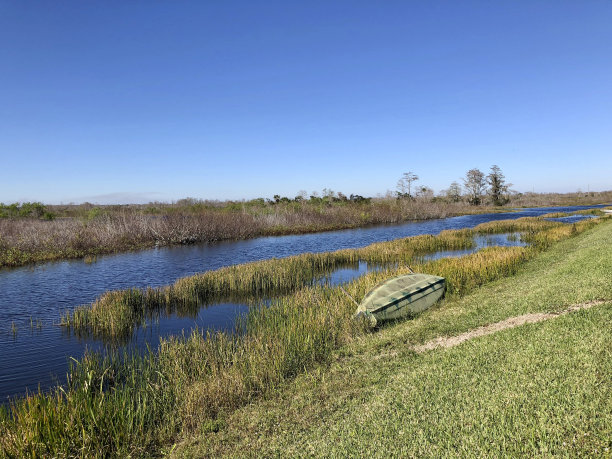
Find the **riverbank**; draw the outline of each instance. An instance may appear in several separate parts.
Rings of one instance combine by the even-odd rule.
[[[271,204],[259,200],[215,206],[211,203],[196,202],[179,205],[131,206],[59,206],[49,208],[58,216],[52,219],[20,218],[0,218],[0,267],[14,267],[39,262],[82,258],[93,261],[98,255],[148,249],[152,247],[251,239],[256,237],[314,233],[319,232],[442,218],[461,215],[512,211],[513,207],[471,206],[465,203],[423,200],[374,199],[360,201],[282,202]]]
[[[87,356],[72,369],[68,386],[46,395],[38,394],[14,403],[11,415],[7,412],[0,413],[0,438],[7,455],[60,455],[64,454],[109,455],[149,455],[169,444],[203,431],[225,431],[233,412],[264,397],[271,397],[306,370],[312,375],[322,371],[340,355],[360,350],[351,346],[378,341],[403,323],[387,327],[372,335],[350,320],[355,305],[337,288],[311,287],[277,300],[268,308],[254,308],[246,319],[241,335],[211,334],[204,337],[197,331],[190,336],[162,341],[157,353],[149,353],[142,357]],[[475,288],[497,278],[510,276],[556,241],[569,238],[561,249],[553,248],[561,263],[568,253],[581,251],[579,244],[586,236],[602,234],[594,229],[579,235],[593,226],[607,228],[603,238],[588,243],[597,247],[597,255],[609,255],[606,243],[611,224],[606,220],[585,220],[559,229],[547,227],[537,233],[538,247],[516,247],[488,249],[459,259],[438,260],[428,267],[447,274],[451,286],[469,286],[437,309],[404,324],[421,324],[431,337],[444,330],[445,320],[424,320],[433,314],[451,310],[445,324],[461,328],[511,311],[493,307],[482,314],[478,311],[459,321],[454,320],[459,298]],[[402,267],[387,271],[370,273],[345,287],[353,297],[359,298],[381,279],[407,269]],[[597,270],[595,282],[602,274]]]
[[[612,270],[611,221],[572,239],[565,240],[524,265],[516,275],[493,282],[456,301],[448,301],[410,321],[390,325],[373,334],[359,337],[335,352],[331,363],[299,376],[270,397],[219,418],[218,423],[184,441],[172,450],[175,457],[357,456],[378,457],[440,456],[522,456],[554,455],[580,457],[607,457],[612,449],[612,389],[607,380],[612,371],[612,287],[609,274]],[[466,342],[451,349],[436,349],[418,354],[413,348],[438,337],[455,336],[482,326],[529,313],[562,312],[570,306],[598,300],[598,305],[535,324],[523,325]]]

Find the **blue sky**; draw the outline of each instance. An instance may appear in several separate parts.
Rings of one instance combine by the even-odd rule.
[[[412,171],[437,192],[475,167],[485,171],[497,163],[517,191],[612,190],[612,1],[330,1],[39,1],[0,1],[0,202],[36,200],[48,203],[169,201],[189,196],[206,199],[240,199],[326,189],[371,196],[393,190],[402,172]]]

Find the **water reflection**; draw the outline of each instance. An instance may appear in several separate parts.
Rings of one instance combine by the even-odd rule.
[[[525,246],[528,244],[521,240],[520,234],[514,233],[507,233],[503,234],[479,235],[474,238],[475,243],[475,247],[470,249],[447,251],[440,251],[433,254],[424,255],[423,260],[434,260],[449,257],[459,257],[473,253],[483,248],[497,246],[501,247],[518,246]]]

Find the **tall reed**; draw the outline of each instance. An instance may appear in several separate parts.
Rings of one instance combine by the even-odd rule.
[[[516,220],[508,220],[484,223],[472,229],[442,231],[438,236],[423,235],[372,244],[363,248],[321,253],[308,253],[281,259],[272,259],[227,267],[179,279],[172,285],[158,288],[134,289],[107,292],[90,305],[83,305],[65,313],[60,323],[78,333],[86,333],[112,340],[121,340],[129,336],[137,325],[160,313],[195,313],[199,305],[216,302],[229,297],[248,303],[255,301],[258,297],[284,294],[314,283],[320,278],[341,267],[352,266],[361,261],[382,266],[417,263],[422,255],[439,251],[464,249],[473,247],[475,234],[512,233],[521,233],[523,240],[538,248],[544,248],[549,244],[576,231],[576,226],[535,218],[523,218]],[[589,226],[586,221],[579,224]]]
[[[259,296],[277,295],[293,291],[301,287],[314,284],[322,277],[341,267],[353,266],[361,260],[376,264],[410,262],[417,255],[443,250],[468,248],[474,245],[471,231],[443,231],[439,236],[424,235],[375,244],[364,248],[321,253],[308,253],[281,259],[272,259],[227,267],[179,279],[173,285],[159,288],[131,289],[107,292],[90,305],[83,305],[65,313],[60,323],[80,333],[87,333],[109,339],[121,339],[129,335],[137,325],[161,312],[168,314],[195,311],[199,305],[214,302],[229,297],[245,302],[251,302]]]

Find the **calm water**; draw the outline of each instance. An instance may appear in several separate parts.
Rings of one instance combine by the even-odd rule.
[[[441,230],[473,227],[484,222],[540,215],[550,212],[568,212],[601,206],[574,206],[576,207],[523,209],[513,213],[473,215],[426,221],[311,234],[261,238],[249,240],[211,244],[160,248],[138,252],[98,257],[97,261],[89,264],[79,260],[48,263],[14,269],[0,269],[0,400],[37,389],[39,385],[43,388],[65,380],[69,356],[80,357],[86,349],[95,350],[103,349],[104,344],[94,339],[75,337],[56,325],[62,311],[90,302],[105,291],[131,287],[161,286],[172,283],[178,278],[230,265],[276,257],[283,257],[308,252],[319,252],[361,247],[377,242],[422,234],[438,234]],[[162,318],[137,331],[133,340],[136,346],[156,345],[160,337],[187,332],[196,325],[201,328],[232,329],[236,316],[249,310],[246,305],[227,303],[201,308],[194,317]],[[333,274],[331,283],[345,282],[367,271],[367,264],[361,263],[353,269],[342,269]],[[478,241],[479,246],[515,244],[501,236]],[[444,256],[459,256],[468,252],[459,251],[440,254]]]

